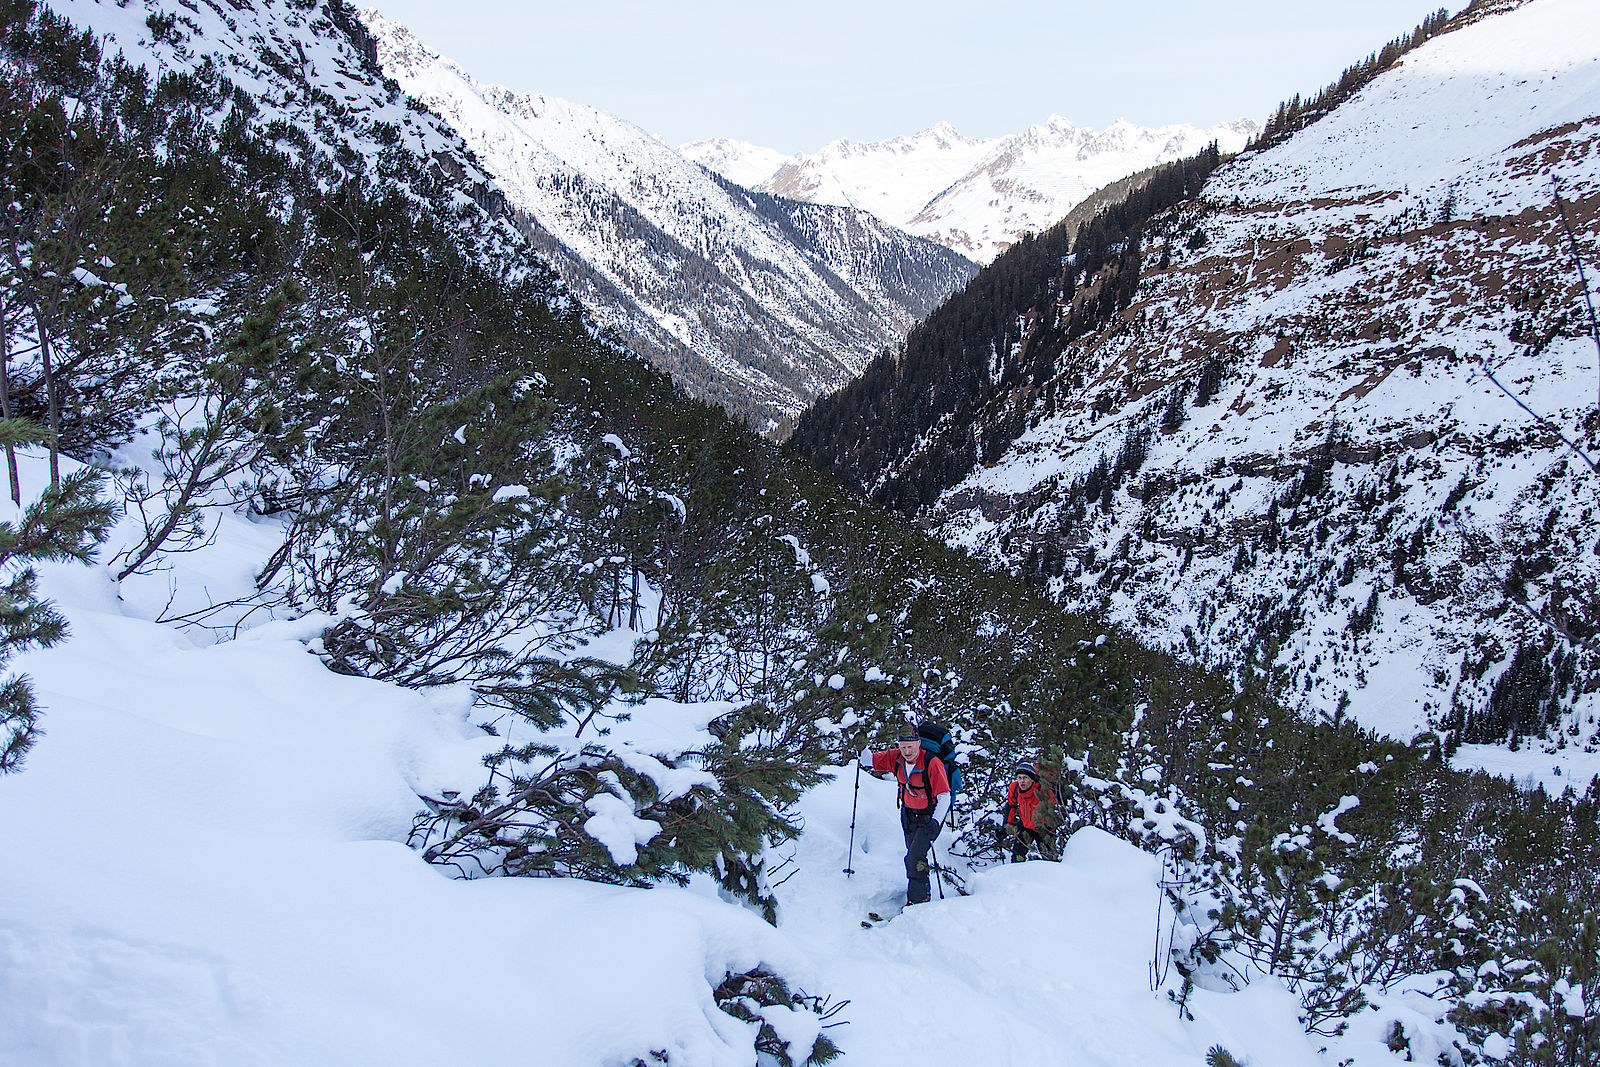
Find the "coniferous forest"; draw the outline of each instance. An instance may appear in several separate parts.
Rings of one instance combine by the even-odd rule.
[[[1024,428],[1019,420],[994,413],[1021,409],[1014,396],[1053,378],[1056,362],[1066,344],[1107,325],[1132,299],[1144,260],[1143,229],[1151,218],[1196,195],[1222,160],[1215,144],[1197,156],[1153,169],[1124,197],[1069,232],[1066,221],[1038,236],[1025,236],[911,332],[901,350],[879,355],[854,382],[808,408],[788,443],[793,451],[851,484],[869,489],[874,500],[907,512],[927,504],[981,463],[991,462]],[[940,439],[929,449],[917,449],[932,427],[946,418],[959,425],[982,423],[989,427],[981,439],[954,442]]]

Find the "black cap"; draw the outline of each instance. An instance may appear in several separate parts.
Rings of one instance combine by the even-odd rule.
[[[1015,769],[1016,773],[1026,775],[1031,778],[1037,783],[1040,780],[1033,762],[1023,762],[1018,764]]]

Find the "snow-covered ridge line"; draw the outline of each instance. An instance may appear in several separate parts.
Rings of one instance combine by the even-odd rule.
[[[717,399],[771,427],[857,374],[866,361],[901,338],[913,322],[971,276],[973,265],[933,243],[900,233],[861,212],[750,200],[635,125],[582,104],[480,84],[454,63],[431,52],[405,28],[370,10],[361,14],[378,39],[380,61],[407,92],[439,113],[466,138],[518,213],[525,229],[590,309],[623,342],[670,371],[694,394]]]
[[[680,146],[683,153],[743,184],[791,198],[866,209],[890,224],[938,242],[986,264],[1026,232],[1042,232],[1097,190],[1149,167],[1193,155],[1215,140],[1224,153],[1240,151],[1261,128],[1254,120],[1241,119],[1200,129],[1186,123],[1149,129],[1121,120],[1101,130],[1079,127],[1056,115],[1013,136],[982,139],[967,138],[945,122],[911,135],[868,144],[837,140],[810,154],[784,158],[771,150],[722,138]]]

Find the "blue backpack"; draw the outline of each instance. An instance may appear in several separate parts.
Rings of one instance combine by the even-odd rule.
[[[948,727],[934,720],[925,720],[916,728],[922,749],[928,754],[928,761],[938,757],[944,767],[949,781],[952,798],[961,793],[963,786],[962,770],[954,761],[956,745],[953,735]]]

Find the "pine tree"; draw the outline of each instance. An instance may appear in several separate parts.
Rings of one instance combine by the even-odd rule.
[[[161,389],[163,410],[155,425],[162,442],[153,455],[163,470],[160,483],[152,486],[143,472],[131,472],[124,480],[124,510],[138,514],[143,536],[114,559],[115,579],[119,582],[146,566],[156,555],[187,551],[207,542],[204,512],[233,502],[227,485],[273,451],[293,450],[304,433],[298,428],[285,426],[269,385],[289,345],[281,321],[289,304],[304,294],[290,284],[267,298],[258,312],[244,316],[239,332],[225,352],[204,361],[193,374]]]
[[[38,597],[36,572],[30,564],[45,561],[77,560],[88,563],[96,546],[103,540],[114,518],[115,508],[99,497],[100,473],[89,469],[68,475],[24,510],[17,523],[0,522],[0,564],[13,574],[0,591],[0,666],[19,650],[55,645],[67,636],[66,621],[49,602]],[[0,773],[17,771],[39,735],[38,720],[40,711],[26,677],[13,675],[0,684]],[[0,421],[0,437],[9,445],[34,443],[43,435],[39,429],[14,419]]]
[[[1182,385],[1173,387],[1170,391],[1160,422],[1161,431],[1165,433],[1174,433],[1180,428],[1185,420],[1184,391]]]
[[[1224,364],[1219,354],[1213,353],[1208,356],[1201,369],[1196,388],[1195,407],[1203,407],[1208,405],[1220,387],[1224,370]]]

